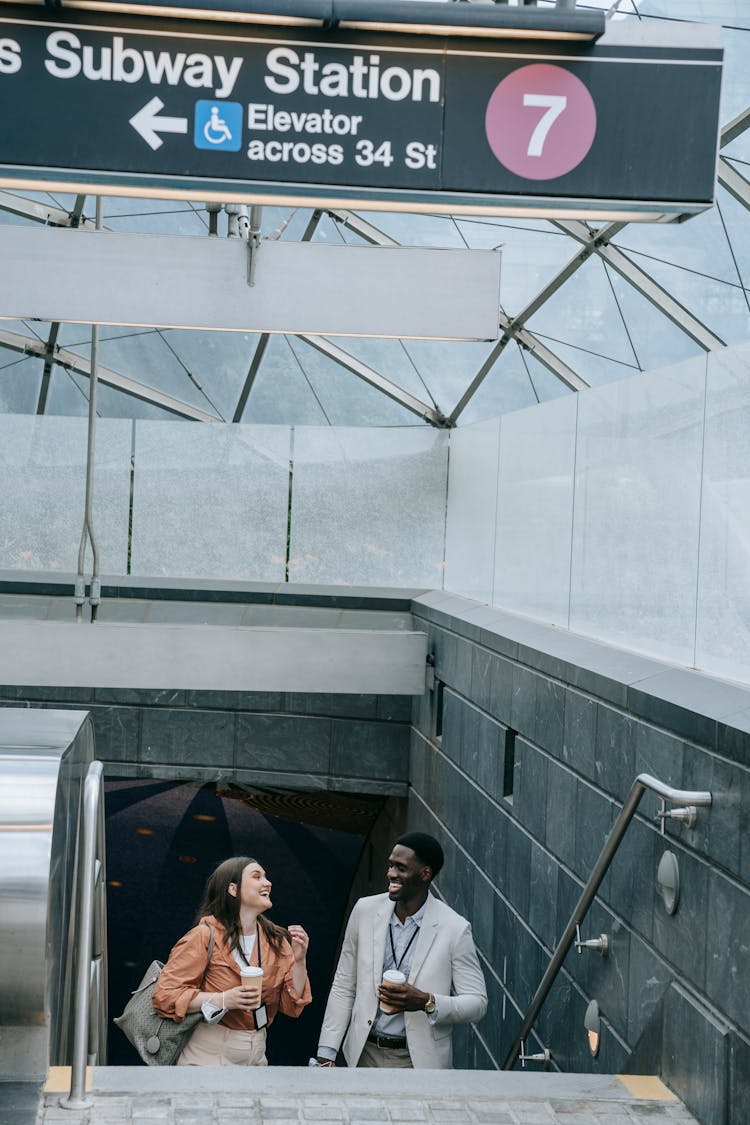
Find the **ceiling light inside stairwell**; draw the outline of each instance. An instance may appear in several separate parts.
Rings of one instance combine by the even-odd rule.
[[[596,1057],[599,1051],[601,1031],[601,1024],[598,1004],[596,1000],[592,1000],[587,1007],[584,1019],[584,1027],[587,1031],[588,1043],[589,1049],[592,1057]]]

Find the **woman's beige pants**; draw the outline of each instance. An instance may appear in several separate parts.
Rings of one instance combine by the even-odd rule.
[[[199,1023],[179,1057],[177,1062],[177,1066],[226,1066],[231,1065],[268,1066],[265,1054],[266,1036],[266,1028],[255,1031],[235,1030],[225,1028],[218,1024],[213,1024]]]

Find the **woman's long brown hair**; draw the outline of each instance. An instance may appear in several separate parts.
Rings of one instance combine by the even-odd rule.
[[[228,859],[219,864],[207,881],[201,906],[196,921],[196,925],[204,915],[213,915],[224,927],[232,950],[239,952],[240,957],[247,963],[240,941],[242,934],[240,919],[240,888],[244,870],[248,865],[259,861],[249,857],[240,856]],[[278,926],[260,913],[258,923],[274,952],[278,953],[284,941],[291,942],[288,930]],[[229,894],[229,884],[236,884],[237,895]]]

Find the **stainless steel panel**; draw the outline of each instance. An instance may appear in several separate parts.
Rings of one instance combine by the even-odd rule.
[[[85,712],[26,708],[0,709],[0,1078],[31,1079],[45,1075],[48,1064],[65,1062],[72,1034],[72,987],[75,965],[75,914],[78,873],[78,828],[82,780],[94,753],[93,728]],[[23,1053],[8,1048],[15,1040],[24,1042]],[[94,948],[104,948],[101,934]],[[100,910],[99,923],[103,931],[104,918]]]

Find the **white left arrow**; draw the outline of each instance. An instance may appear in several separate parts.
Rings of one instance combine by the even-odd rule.
[[[158,116],[160,110],[164,109],[164,104],[159,97],[155,96],[128,121],[154,151],[164,143],[158,133],[188,133],[188,123],[187,118]]]

